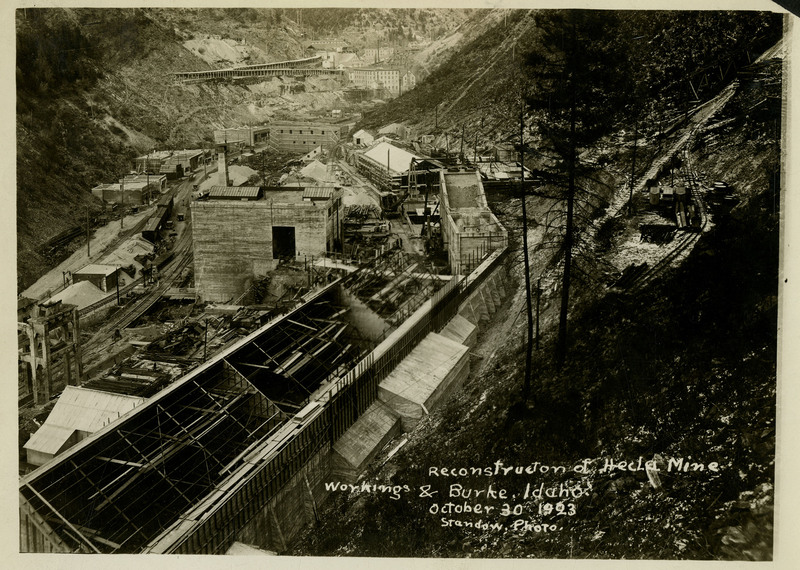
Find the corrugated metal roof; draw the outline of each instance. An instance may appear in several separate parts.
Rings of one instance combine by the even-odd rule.
[[[212,186],[212,187],[208,196],[212,198],[258,198],[260,191],[260,187],[256,186],[242,186],[238,187]]]
[[[144,402],[145,398],[116,394],[67,385],[43,425],[23,447],[45,453],[55,454],[60,450],[75,430],[90,433],[94,433]]]
[[[303,193],[303,199],[330,199],[333,195],[335,188],[331,187],[306,187]]]

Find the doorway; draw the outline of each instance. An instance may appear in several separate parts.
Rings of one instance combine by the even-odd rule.
[[[277,259],[294,258],[296,249],[295,244],[295,227],[272,226],[272,237],[273,259]]]

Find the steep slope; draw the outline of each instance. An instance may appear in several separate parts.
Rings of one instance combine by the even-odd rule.
[[[394,122],[405,122],[415,126],[418,132],[460,136],[463,131],[467,140],[474,141],[477,134],[479,146],[516,136],[519,94],[531,85],[525,68],[528,54],[541,52],[541,35],[537,22],[541,12],[534,10],[477,10],[446,42],[453,42],[452,48],[441,52],[447,59],[413,90],[366,115],[359,126],[363,128],[374,128]],[[748,63],[777,40],[781,31],[780,19],[776,14],[732,12],[631,12],[623,12],[606,30],[607,42],[634,58],[649,101],[641,101],[647,112],[641,111],[641,128],[655,132],[663,121],[671,121],[697,101],[697,97],[708,98],[731,80],[737,68]],[[621,82],[630,78],[620,77]]]
[[[756,72],[741,73],[740,86],[726,108],[696,138],[688,159],[713,182],[719,178],[731,184],[739,204],[729,212],[714,209],[712,226],[679,268],[665,272],[637,294],[609,292],[598,275],[585,286],[597,289],[594,299],[587,296],[572,312],[570,358],[563,371],[552,362],[555,334],[552,319],[545,319],[542,349],[537,353],[532,402],[521,404],[524,317],[502,312],[504,334],[488,329],[477,343],[493,346],[471,362],[484,373],[472,375],[460,394],[443,409],[430,415],[402,448],[365,475],[366,482],[410,488],[396,500],[360,491],[334,495],[317,528],[306,535],[294,553],[325,555],[463,557],[770,560],[773,552],[778,263],[780,203],[774,178],[780,156],[780,62],[770,62]],[[543,313],[557,303],[556,291],[547,288],[542,298]],[[512,223],[519,218],[516,212],[503,220]],[[512,203],[502,209],[517,212]]]

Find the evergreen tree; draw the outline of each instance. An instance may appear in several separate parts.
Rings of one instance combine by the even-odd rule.
[[[558,188],[566,208],[552,221],[564,229],[562,246],[564,258],[556,358],[559,367],[565,363],[567,350],[567,322],[577,229],[576,205],[586,205],[590,201],[591,187],[587,182],[595,167],[580,159],[582,151],[590,147],[611,130],[624,107],[626,90],[620,88],[628,76],[627,59],[614,33],[617,16],[615,12],[571,11],[547,11],[537,16],[537,25],[541,32],[541,48],[528,56],[527,63],[532,92],[527,101],[532,115],[532,125],[541,142],[540,149],[548,164],[543,173],[547,183]]]

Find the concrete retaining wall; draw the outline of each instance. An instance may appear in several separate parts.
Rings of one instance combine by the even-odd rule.
[[[330,446],[326,445],[308,461],[306,465],[296,473],[274,498],[267,503],[249,523],[240,529],[236,536],[236,541],[256,546],[260,548],[280,552],[286,551],[290,543],[306,525],[316,520],[318,507],[327,497],[329,493],[325,490],[324,482],[329,480],[331,451]]]

